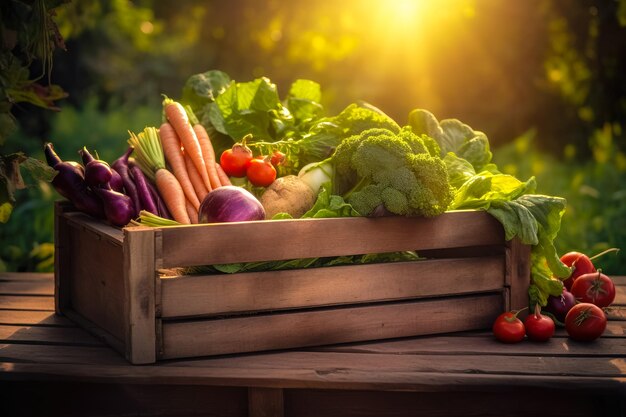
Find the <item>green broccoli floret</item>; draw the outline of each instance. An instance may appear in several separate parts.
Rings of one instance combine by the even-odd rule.
[[[331,160],[340,181],[335,181],[334,192],[341,195],[362,215],[368,216],[382,204],[387,211],[400,215],[436,216],[446,210],[453,198],[453,192],[448,180],[447,169],[437,150],[435,154],[431,153],[434,149],[429,137],[420,137],[411,132],[410,128],[403,128],[397,134],[387,129],[370,129],[346,139],[336,150]]]
[[[400,132],[400,128],[394,120],[375,107],[365,103],[359,104],[353,103],[348,106],[338,115],[334,118],[333,122],[345,129],[344,133],[348,136],[358,134],[366,130],[373,128],[384,128],[396,133]]]

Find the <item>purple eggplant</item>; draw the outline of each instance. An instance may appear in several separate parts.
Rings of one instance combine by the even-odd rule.
[[[85,180],[90,187],[102,187],[107,188],[109,185],[114,191],[123,192],[123,183],[119,173],[112,169],[106,161],[94,158],[89,152],[85,146],[79,152],[85,165]]]
[[[133,147],[129,147],[125,153],[111,164],[111,166],[120,176],[123,182],[125,193],[131,198],[134,207],[136,211],[135,215],[137,215],[141,209],[141,203],[139,197],[137,188],[131,177],[129,167],[129,158],[134,149]]]
[[[91,192],[84,179],[84,174],[83,167],[79,164],[75,162],[64,162],[55,152],[51,143],[46,143],[44,147],[44,151],[48,165],[55,169],[58,173],[52,181],[52,185],[62,196],[66,198],[79,210],[97,218],[104,218],[104,212],[102,202]]]
[[[135,208],[130,197],[124,194],[115,191],[111,189],[97,187],[93,189],[96,195],[99,197],[103,204],[105,217],[110,224],[120,227],[127,225],[135,216]]]
[[[152,213],[158,215],[158,210],[155,202],[149,189],[147,185],[148,181],[144,174],[138,166],[132,162],[130,162],[129,165],[130,174],[136,186],[138,194],[142,209]]]
[[[173,219],[173,218],[166,205],[162,198],[158,192],[154,184],[148,181],[147,184],[150,190],[150,192],[156,204],[158,211],[158,215],[163,218],[169,219]]]

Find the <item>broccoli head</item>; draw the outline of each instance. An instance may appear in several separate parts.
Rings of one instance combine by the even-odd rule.
[[[453,191],[449,183],[446,167],[438,152],[433,146],[434,141],[428,137],[420,137],[411,132],[410,128],[403,128],[398,133],[382,128],[374,128],[349,137],[338,146],[331,160],[335,167],[336,177],[334,192],[341,195],[362,215],[369,216],[381,203],[388,212],[401,215],[435,216],[444,212],[452,201]]]

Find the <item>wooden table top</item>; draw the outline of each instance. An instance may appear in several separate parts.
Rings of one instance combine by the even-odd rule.
[[[512,346],[499,343],[488,330],[394,340],[222,357],[164,361],[155,365],[133,366],[117,353],[67,319],[54,314],[53,274],[1,273],[0,278],[0,391],[5,398],[0,403],[17,415],[36,415],[37,407],[17,407],[34,393],[47,402],[46,413],[65,407],[59,393],[69,389],[83,398],[91,398],[84,408],[64,411],[64,415],[90,415],[84,410],[97,404],[105,410],[96,415],[122,415],[122,402],[132,413],[138,406],[144,415],[374,415],[382,410],[395,410],[393,415],[410,415],[415,406],[431,412],[424,415],[446,415],[442,409],[464,410],[464,415],[473,415],[465,402],[491,409],[495,399],[507,393],[507,401],[518,401],[508,414],[497,408],[492,415],[522,415],[534,409],[532,399],[556,405],[561,395],[569,400],[559,405],[563,415],[612,415],[625,412],[626,384],[626,277],[614,277],[618,296],[609,314],[609,324],[603,336],[591,344],[571,341],[562,328],[548,343],[523,342]],[[253,410],[255,404],[266,411],[260,413]],[[588,392],[591,397],[577,394]],[[339,404],[351,404],[342,409]]]

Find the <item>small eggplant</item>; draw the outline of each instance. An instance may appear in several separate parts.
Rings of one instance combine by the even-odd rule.
[[[138,166],[130,161],[129,166],[130,173],[135,183],[141,204],[141,209],[158,215],[158,211],[157,207],[150,190],[147,185],[148,181],[144,174]]]
[[[98,218],[104,218],[104,213],[103,206],[99,199],[92,193],[85,182],[83,167],[79,164],[75,162],[63,162],[59,156],[55,152],[51,143],[46,143],[44,147],[44,151],[48,164],[58,172],[52,181],[52,185],[61,195],[69,200],[79,210]]]
[[[114,191],[122,192],[124,188],[122,180],[120,176],[116,171],[112,169],[106,161],[94,158],[89,152],[85,146],[79,152],[85,165],[85,180],[90,187],[102,187],[106,188],[109,184]]]
[[[130,197],[124,194],[115,191],[111,189],[96,187],[93,190],[103,203],[105,217],[109,223],[115,226],[122,227],[128,224],[135,216],[135,209],[132,201]]]
[[[125,192],[131,199],[136,210],[135,215],[137,215],[141,209],[141,204],[138,193],[137,187],[131,177],[129,169],[129,158],[134,149],[133,147],[129,147],[123,155],[113,162],[111,166],[120,176],[123,182]]]

